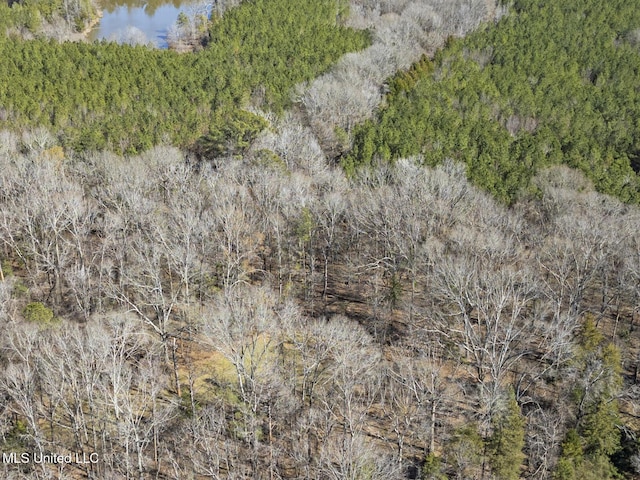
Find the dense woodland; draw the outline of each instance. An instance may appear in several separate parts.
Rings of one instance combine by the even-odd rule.
[[[62,38],[69,37],[72,32],[82,32],[96,20],[99,14],[99,6],[91,0],[9,0],[0,2],[0,31],[18,37],[28,38],[38,35],[56,38]]]
[[[79,151],[108,149],[129,154],[142,151],[164,141],[188,147],[202,137],[205,150],[218,153],[218,142],[225,144],[227,138],[236,146],[264,127],[258,117],[238,108],[246,105],[254,93],[270,110],[279,111],[288,103],[291,90],[296,83],[310,79],[322,72],[343,53],[367,46],[367,34],[338,26],[340,12],[333,0],[295,2],[306,15],[300,16],[288,0],[271,1],[257,0],[242,5],[213,20],[205,49],[191,55],[180,55],[175,52],[106,42],[100,43],[63,42],[43,39],[26,42],[18,38],[0,37],[0,76],[3,88],[0,92],[0,127],[46,127],[62,146]]]
[[[426,164],[434,165],[446,157],[466,163],[470,178],[502,200],[511,202],[539,168],[562,163],[581,170],[593,181],[598,190],[634,203],[640,202],[640,183],[636,174],[640,169],[640,92],[638,88],[640,3],[626,0],[607,2],[584,0],[547,5],[535,1],[523,0],[516,3],[511,14],[494,28],[471,35],[463,40],[453,41],[430,62],[426,60],[409,71],[400,74],[390,82],[388,103],[377,120],[357,128],[355,147],[345,160],[346,167],[371,163],[375,158],[390,159],[422,154]]]
[[[523,0],[507,6],[479,0],[318,1],[252,0],[212,17],[201,50],[186,54],[111,43],[61,43],[0,33],[0,298],[0,440],[2,453],[97,455],[97,463],[0,463],[3,478],[400,480],[405,479],[631,479],[640,477],[640,211],[637,205],[639,6],[635,0],[600,5],[584,0],[565,6]]]

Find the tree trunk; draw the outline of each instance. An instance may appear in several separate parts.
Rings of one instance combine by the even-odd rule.
[[[178,372],[177,357],[176,353],[177,349],[176,337],[172,337],[172,359],[174,374],[174,379],[176,388],[176,392],[179,399],[182,395],[181,390]]]

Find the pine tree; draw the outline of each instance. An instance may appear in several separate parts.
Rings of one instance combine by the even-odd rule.
[[[520,468],[525,457],[523,452],[525,433],[525,420],[521,413],[513,392],[511,390],[504,412],[496,416],[493,422],[494,431],[489,443],[489,458],[491,467],[495,478],[502,480],[517,480],[520,475]]]

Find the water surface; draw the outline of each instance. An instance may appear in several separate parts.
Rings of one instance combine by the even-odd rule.
[[[167,48],[167,33],[169,29],[176,21],[180,12],[192,13],[197,6],[193,1],[185,0],[152,0],[147,2],[138,0],[102,0],[103,7],[102,16],[99,22],[89,35],[89,40],[98,40],[103,39],[114,41],[132,43],[152,43],[160,48]]]

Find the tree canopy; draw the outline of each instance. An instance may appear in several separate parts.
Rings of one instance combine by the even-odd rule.
[[[110,149],[122,153],[135,153],[167,140],[177,145],[189,146],[212,129],[215,134],[219,112],[246,106],[253,92],[262,91],[267,107],[279,112],[289,103],[292,85],[317,76],[345,52],[366,47],[368,34],[340,26],[337,4],[334,0],[311,1],[271,0],[255,0],[230,10],[221,18],[214,18],[210,28],[208,46],[199,52],[181,55],[174,52],[105,42],[86,44],[37,39],[32,42],[0,36],[0,128],[46,127],[59,136],[63,145],[76,150]]]
[[[450,40],[446,48],[438,54],[429,68],[414,68],[412,72],[398,74],[390,83],[390,94],[376,121],[368,121],[356,129],[354,149],[341,161],[348,172],[361,165],[371,165],[375,159],[391,160],[422,153],[423,163],[433,165],[449,157],[464,162],[470,179],[504,201],[511,202],[541,167],[562,163],[580,169],[592,180],[599,191],[614,195],[627,202],[640,202],[640,180],[631,165],[636,165],[640,148],[640,92],[637,88],[640,55],[634,35],[640,22],[640,1],[617,0],[603,4],[594,0],[580,0],[568,3],[543,3],[532,0],[520,0],[495,28],[486,28],[462,40]]]

